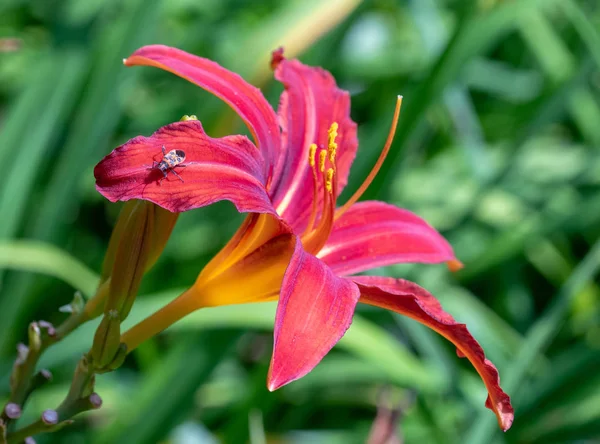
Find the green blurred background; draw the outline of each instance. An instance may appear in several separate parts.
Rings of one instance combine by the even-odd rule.
[[[118,144],[194,113],[213,137],[244,131],[239,119],[215,98],[177,77],[152,68],[124,68],[120,61],[141,45],[162,42],[217,61],[262,87],[273,105],[282,88],[270,79],[269,52],[282,44],[305,63],[326,67],[353,96],[353,117],[359,124],[360,147],[347,192],[354,190],[370,170],[386,138],[397,93],[406,99],[392,152],[366,197],[383,199],[417,212],[447,236],[467,268],[451,275],[444,266],[406,265],[373,271],[411,279],[430,290],[457,319],[466,323],[499,369],[504,389],[511,395],[517,412],[513,428],[503,435],[491,411],[484,408],[485,388],[468,362],[457,358],[452,345],[421,325],[382,310],[361,307],[348,334],[310,375],[272,394],[264,387],[272,342],[273,304],[212,309],[197,313],[134,352],[117,372],[99,376],[97,388],[105,405],[57,434],[38,437],[42,443],[365,443],[379,407],[401,410],[396,433],[408,443],[600,443],[600,292],[595,276],[600,264],[600,6],[597,0],[330,0],[163,0],[0,0],[0,404],[5,400],[16,341],[24,340],[27,323],[37,318],[58,322],[64,317],[56,309],[70,300],[75,289],[91,294],[120,205],[107,202],[94,190],[93,165]],[[157,308],[193,282],[200,269],[227,240],[243,218],[225,203],[183,214],[161,260],[145,278],[129,324]],[[88,325],[47,353],[42,364],[53,371],[55,379],[32,398],[22,424],[62,401],[78,358],[90,345],[94,327]]]

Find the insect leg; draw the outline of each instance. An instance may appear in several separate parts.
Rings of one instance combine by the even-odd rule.
[[[164,144],[161,149],[162,149],[163,156],[167,155],[166,154],[166,150]]]
[[[176,173],[174,169],[170,169],[171,172],[183,182],[184,182],[184,181],[179,174]],[[181,166],[180,164],[179,166]]]
[[[162,174],[163,172],[163,177],[159,179],[158,184],[161,185],[161,182],[165,179],[167,178],[167,172],[161,170]]]

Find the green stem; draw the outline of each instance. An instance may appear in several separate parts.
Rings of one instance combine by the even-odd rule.
[[[48,427],[41,419],[37,421],[12,433],[8,434],[6,440],[7,444],[14,444],[21,443],[28,437],[47,431]]]
[[[110,279],[99,287],[97,292],[88,302],[85,307],[76,307],[75,299],[71,305],[73,310],[70,316],[61,323],[56,329],[49,324],[45,324],[41,322],[31,322],[29,329],[29,342],[26,353],[22,348],[15,362],[11,376],[11,393],[7,403],[17,404],[22,410],[29,395],[40,385],[34,383],[34,376],[38,361],[46,349],[66,337],[84,323],[92,319],[105,300],[108,293]],[[10,431],[13,419],[6,416],[5,406],[0,415],[0,419],[4,421],[6,428]]]

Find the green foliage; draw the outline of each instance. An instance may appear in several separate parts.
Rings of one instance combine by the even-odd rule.
[[[197,312],[133,353],[118,372],[99,376],[97,388],[105,405],[40,442],[201,442],[261,442],[277,438],[297,443],[365,442],[382,393],[403,410],[398,429],[408,443],[559,443],[600,441],[600,290],[595,280],[600,264],[600,33],[600,8],[593,0],[448,1],[444,0],[365,1],[300,56],[303,61],[331,70],[342,87],[350,90],[361,143],[346,195],[355,190],[372,166],[385,139],[397,93],[405,100],[392,152],[366,197],[383,199],[416,212],[445,234],[467,268],[453,276],[442,266],[396,266],[384,271],[413,280],[432,291],[455,318],[466,323],[499,369],[503,385],[514,401],[516,417],[512,430],[502,435],[491,412],[484,408],[485,389],[474,371],[444,339],[410,320],[367,307],[360,310],[349,333],[313,373],[272,394],[266,391],[265,382],[271,345],[274,306],[225,307]],[[114,147],[139,134],[146,135],[186,114],[197,114],[210,135],[244,132],[243,126],[219,101],[179,78],[154,69],[122,67],[121,60],[141,45],[161,42],[207,57],[258,82],[266,81],[265,52],[306,27],[318,13],[300,1],[178,0],[97,0],[91,1],[5,0],[0,3],[0,38],[18,38],[20,49],[0,54],[0,405],[4,402],[16,342],[25,339],[29,320],[61,321],[59,307],[69,303],[76,289],[87,295],[93,292],[119,206],[103,200],[94,190],[92,167]],[[228,203],[182,214],[162,257],[146,278],[127,325],[143,318],[185,288],[240,224],[241,218]],[[91,346],[95,325],[85,325],[42,358],[41,365],[51,368],[56,378],[33,396],[23,416],[24,424],[58,403],[68,388],[77,358]],[[270,80],[263,87],[274,105],[281,87]]]

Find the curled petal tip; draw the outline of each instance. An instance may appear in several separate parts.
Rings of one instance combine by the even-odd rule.
[[[500,428],[505,432],[509,430],[513,424],[514,418],[514,410],[510,403],[510,399],[505,400],[497,402],[495,406],[488,395],[485,404],[486,407],[496,412],[497,412],[497,417]]]
[[[279,63],[285,59],[284,54],[284,48],[280,47],[278,48],[272,52],[272,55],[270,65],[272,70],[275,70],[279,64]]]
[[[464,264],[458,260],[457,259],[454,259],[447,261],[446,264],[448,268],[451,272],[456,272],[464,268]]]
[[[498,369],[486,358],[483,350],[479,344],[472,336],[464,324],[456,322],[452,316],[444,311],[438,301],[429,293],[414,283],[400,279],[365,276],[352,278],[361,287],[361,300],[369,304],[386,308],[409,317],[429,327],[451,341],[457,348],[457,356],[468,358],[479,374],[486,387],[489,395],[484,405],[493,411],[497,418],[500,428],[504,431],[508,430],[512,424],[514,413],[509,396],[501,389]]]

